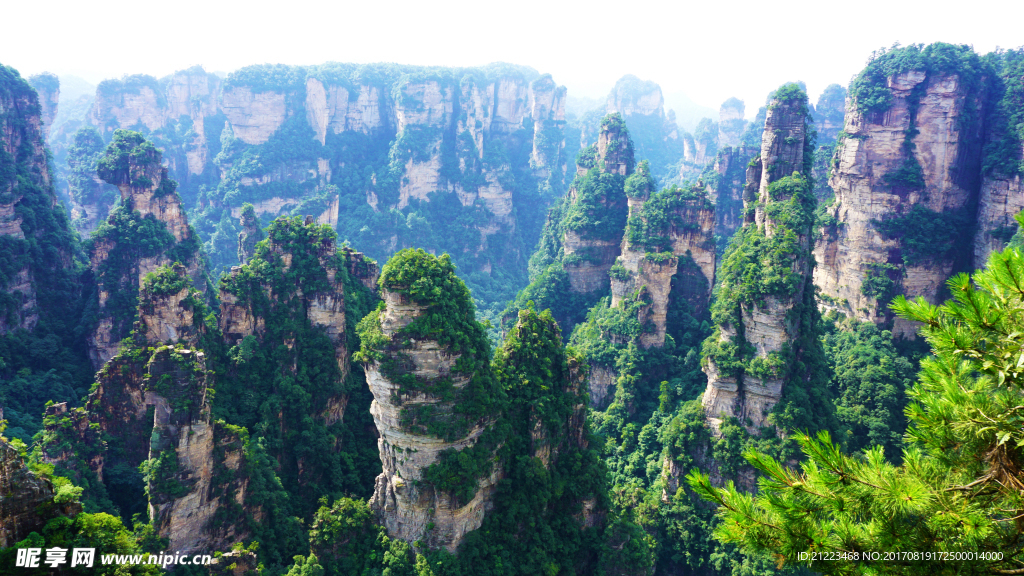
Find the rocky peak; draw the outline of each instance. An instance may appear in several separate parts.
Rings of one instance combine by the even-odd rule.
[[[139,324],[136,329],[148,343],[168,343],[185,342],[192,346],[197,346],[200,337],[205,331],[205,326],[196,302],[197,295],[191,284],[187,269],[178,262],[169,267],[160,268],[148,274],[143,280],[139,295]]]
[[[756,218],[745,222],[739,243],[725,255],[719,299],[712,310],[717,329],[704,347],[707,354],[702,365],[709,382],[702,401],[709,422],[716,431],[723,417],[738,417],[753,432],[766,424],[768,413],[781,398],[783,387],[797,381],[806,375],[790,375],[792,359],[802,354],[798,344],[801,334],[800,315],[807,310],[812,269],[811,234],[815,202],[804,157],[807,134],[808,110],[806,93],[797,84],[787,84],[775,92],[768,111],[760,154],[748,169],[745,196],[746,210],[755,212]],[[751,275],[783,274],[790,280],[782,287],[749,282]]]
[[[97,163],[98,176],[119,188],[122,198],[121,206],[109,215],[107,223],[95,236],[91,250],[91,266],[97,278],[100,313],[98,325],[89,338],[90,357],[97,368],[115,355],[119,341],[128,335],[136,308],[138,291],[143,279],[151,272],[177,261],[183,264],[193,285],[202,291],[206,288],[206,268],[199,253],[200,241],[189,224],[176,189],[176,183],[167,177],[167,170],[161,165],[161,153],[139,133],[119,130],[115,134],[104,155]]]
[[[162,164],[162,156],[159,150],[138,132],[118,131],[108,147],[106,155],[98,164],[98,174],[105,181],[118,187],[123,202],[144,217],[150,214],[163,223],[178,243],[192,236],[179,198],[175,192],[176,184],[168,178],[167,170]]]
[[[0,335],[19,328],[31,330],[37,325],[40,313],[37,298],[37,274],[47,273],[52,275],[55,269],[71,267],[70,247],[58,247],[59,230],[41,228],[48,219],[44,212],[49,206],[56,211],[62,211],[53,190],[45,146],[45,102],[41,105],[36,90],[13,69],[0,64],[0,160],[3,164],[0,174],[0,237],[6,241],[5,250],[9,254],[4,277],[0,282],[0,292],[6,300],[6,311],[0,318]],[[48,253],[46,262],[33,262],[29,255],[39,251],[28,246],[28,242],[42,242],[45,237],[51,238],[47,242],[55,247],[56,258]],[[36,77],[42,87],[55,77]],[[32,214],[30,222],[22,221],[25,213]]]
[[[847,89],[838,84],[830,84],[823,92],[819,98],[813,112],[814,121],[818,135],[818,144],[830,144],[835,142],[839,131],[843,129],[847,102]]]
[[[581,152],[577,167],[577,176],[569,190],[566,211],[562,218],[570,223],[563,226],[564,232],[561,239],[571,290],[578,293],[597,293],[608,288],[608,272],[620,251],[621,235],[628,213],[629,202],[625,192],[626,177],[633,173],[634,161],[632,142],[624,122],[619,114],[609,114],[604,118],[596,147],[592,146]]]
[[[597,158],[603,172],[627,176],[633,172],[634,164],[633,144],[621,116],[615,112],[606,116],[602,121],[597,146]]]
[[[746,124],[744,117],[745,109],[744,102],[736,98],[730,98],[722,104],[719,111],[718,134],[718,146],[720,150],[726,147],[738,147]]]
[[[566,168],[565,163],[560,161],[561,151],[564,147],[564,141],[558,134],[565,123],[566,88],[556,84],[549,74],[545,74],[530,84],[531,114],[534,124],[533,150],[531,160],[539,176],[547,178],[555,169],[564,176]]]
[[[705,179],[708,194],[715,206],[715,235],[719,237],[721,243],[726,243],[743,223],[744,191],[747,181],[747,173],[749,161],[760,152],[742,145],[737,147],[727,147],[717,153],[713,167],[714,177]],[[754,189],[751,194],[751,198],[756,198],[756,190],[760,182],[760,173],[751,173]]]
[[[769,196],[769,187],[771,183],[797,172],[809,174],[804,161],[808,112],[805,93],[797,87],[795,92],[784,87],[779,89],[768,109],[762,141],[760,160],[762,167],[755,213],[755,221],[759,227],[764,227],[766,235],[771,236],[774,232],[774,223],[765,216],[765,208],[771,201],[786,200],[789,198],[773,198]]]
[[[490,506],[501,472],[490,465],[486,474],[465,480],[468,485],[450,486],[446,475],[439,476],[433,471],[440,466],[452,466],[451,458],[459,451],[469,458],[489,461],[495,447],[489,434],[503,395],[490,372],[487,341],[481,326],[474,320],[468,290],[455,276],[449,257],[436,258],[423,251],[404,250],[395,255],[384,267],[380,281],[385,307],[372,313],[360,325],[363,346],[359,357],[366,362],[366,380],[374,397],[371,412],[380,435],[378,443],[383,469],[370,502],[390,536],[410,542],[421,540],[431,547],[457,548],[465,534],[479,527]],[[443,330],[423,331],[425,326],[449,323]]]
[[[662,347],[665,341],[667,313],[671,297],[687,299],[698,315],[707,309],[715,274],[714,209],[702,187],[686,190],[674,187],[662,191],[643,203],[634,206],[631,193],[630,216],[622,242],[621,253],[614,264],[623,269],[611,274],[611,306],[615,307],[625,300],[640,297],[648,303],[637,311],[641,325],[649,326],[639,338],[642,348]],[[634,181],[643,174],[644,160],[627,182],[627,190],[646,187]],[[647,189],[654,185],[648,175]]]
[[[633,75],[625,75],[617,81],[615,86],[608,96],[606,107],[606,113],[610,114],[617,113],[624,117],[636,115],[647,116],[665,117],[664,106],[664,99],[661,88],[657,83],[650,81],[644,81]]]
[[[238,237],[238,259],[241,264],[245,264],[254,254],[257,242],[263,239],[263,232],[259,225],[259,219],[252,205],[247,203],[243,205],[239,223],[242,229]]]
[[[946,280],[955,270],[968,268],[972,253],[962,248],[971,244],[965,234],[973,219],[972,208],[979,198],[984,86],[969,66],[958,72],[930,70],[928,47],[922,50],[922,68],[888,76],[872,61],[853,86],[869,85],[889,98],[879,103],[858,101],[855,90],[846,114],[845,137],[838,143],[830,185],[837,198],[827,213],[837,224],[825,228],[815,252],[817,265],[814,280],[821,290],[823,307],[841,311],[860,320],[892,325],[895,334],[913,337],[917,329],[894,317],[886,304],[899,292],[910,298],[921,296],[933,303],[941,302]],[[917,47],[904,47],[882,56],[886,59]],[[942,231],[938,236],[924,230]]]
[[[32,76],[27,80],[37,92],[41,109],[41,132],[44,138],[48,137],[50,129],[57,114],[60,91],[60,83],[57,75],[47,72]]]

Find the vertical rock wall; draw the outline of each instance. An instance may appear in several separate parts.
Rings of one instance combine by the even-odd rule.
[[[423,270],[419,263],[437,261],[424,252],[402,251],[385,268],[381,283],[385,309],[366,319],[375,323],[371,330],[379,336],[364,336],[364,350],[369,337],[385,342],[366,366],[366,379],[374,398],[370,409],[380,436],[378,442],[383,469],[370,502],[391,537],[411,542],[422,539],[430,548],[444,547],[453,552],[467,533],[478,528],[493,504],[492,499],[502,473],[499,466],[489,466],[489,472],[476,479],[472,497],[466,501],[454,491],[440,488],[424,477],[429,466],[436,465],[451,451],[488,450],[485,439],[498,416],[496,412],[465,416],[466,406],[496,404],[501,391],[487,389],[490,378],[488,358],[480,357],[481,350],[472,344],[464,344],[461,352],[431,336],[417,336],[405,329],[440,305],[455,315],[468,314],[468,325],[462,319],[448,318],[454,324],[447,330],[469,330],[462,338],[471,340],[483,338],[483,332],[474,328],[468,292],[453,275],[447,283],[437,275],[454,273],[445,256],[439,272],[434,271],[421,280],[438,288],[413,297],[409,287],[394,282],[417,282],[416,271]],[[441,435],[436,429],[456,430]],[[396,264],[404,254],[406,259]]]
[[[121,297],[109,302],[113,290],[131,300],[137,292],[143,278],[149,273],[176,260],[181,260],[193,284],[202,291],[206,288],[206,269],[199,252],[199,239],[189,224],[174,182],[168,179],[167,169],[161,165],[161,153],[137,133],[121,132],[110,146],[99,170],[100,177],[119,188],[123,208],[135,218],[145,219],[152,218],[170,234],[172,245],[162,249],[148,248],[144,245],[132,246],[120,245],[114,240],[119,235],[132,234],[134,230],[118,228],[127,225],[112,214],[107,221],[116,233],[98,236],[92,247],[89,262],[97,280],[99,314],[98,325],[88,337],[89,356],[97,368],[115,355],[119,341],[128,335],[129,324],[124,322],[123,316],[130,313]],[[145,238],[142,243],[154,242],[156,238]]]
[[[824,229],[816,251],[815,282],[824,294],[823,307],[837,309],[864,321],[883,323],[893,320],[885,299],[864,286],[868,279],[885,274],[900,292],[910,298],[922,296],[931,302],[939,302],[945,281],[956,268],[967,267],[971,254],[958,245],[953,251],[908,264],[904,257],[908,252],[901,235],[885,236],[873,222],[907,214],[917,205],[937,213],[959,214],[972,221],[978,198],[983,94],[968,91],[958,75],[914,70],[887,78],[893,100],[887,111],[865,114],[857,110],[856,101],[848,106],[844,139],[840,142],[830,183],[836,194],[835,204],[827,211],[837,224]],[[908,150],[904,143],[913,128],[911,153],[923,172],[923,186],[894,184],[886,178],[908,162]],[[983,220],[1006,220],[997,216],[1001,184],[993,182],[987,186],[988,207],[982,209]],[[897,318],[895,332],[912,336],[914,329]],[[979,240],[982,245],[988,245],[983,235]],[[1010,199],[1002,203],[1009,208]]]
[[[810,252],[812,246],[811,229],[813,222],[813,197],[804,178],[808,111],[806,95],[793,84],[780,89],[768,109],[760,155],[748,172],[746,210],[754,214],[745,224],[743,242],[757,255],[745,266],[757,268],[778,267],[780,272],[792,275],[788,285],[775,288],[765,287],[766,293],[742,299],[734,291],[747,281],[742,268],[735,268],[736,251],[725,256],[726,265],[730,267],[723,278],[716,317],[715,347],[720,351],[705,358],[703,368],[709,380],[702,401],[709,421],[715,429],[723,417],[735,416],[753,429],[765,425],[768,412],[780,400],[787,373],[787,354],[799,354],[796,343],[800,335],[800,321],[794,311],[805,299],[805,290],[811,289],[812,258]],[[743,349],[753,348],[752,357],[745,358]],[[742,366],[732,364],[742,358]],[[775,251],[770,246],[785,247]]]
[[[578,293],[592,293],[607,289],[609,285],[608,272],[621,251],[621,234],[604,234],[597,227],[604,219],[606,228],[608,219],[624,221],[629,209],[625,194],[617,190],[621,184],[603,188],[599,191],[591,192],[595,181],[603,175],[610,175],[625,178],[631,174],[635,164],[632,142],[621,118],[616,115],[608,115],[603,122],[596,148],[593,168],[577,166],[578,176],[568,194],[569,210],[581,212],[588,225],[564,230],[562,241],[571,291]]]
[[[5,282],[0,285],[0,299],[4,303],[5,313],[0,314],[0,335],[19,328],[32,330],[38,321],[36,278],[33,273],[33,264],[28,257],[26,232],[33,230],[24,226],[19,207],[24,201],[28,205],[56,205],[44,146],[45,122],[44,111],[34,89],[12,69],[0,66],[0,239],[5,240],[5,250],[10,250],[10,258],[4,269]],[[34,197],[43,196],[41,202]],[[61,262],[48,263],[57,266]]]

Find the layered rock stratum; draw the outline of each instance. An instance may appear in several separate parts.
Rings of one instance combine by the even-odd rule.
[[[962,224],[934,222],[936,226],[968,227],[980,189],[979,167],[981,155],[983,93],[968,88],[958,74],[912,70],[886,78],[893,102],[883,111],[862,112],[854,100],[848,107],[844,137],[838,145],[830,184],[837,198],[827,213],[838,223],[824,229],[815,252],[815,284],[820,287],[825,308],[836,309],[862,320],[883,324],[893,322],[892,312],[887,309],[888,298],[899,292],[910,298],[921,296],[933,303],[941,301],[945,281],[955,269],[967,267],[971,251],[933,246],[924,247],[925,254],[905,241],[913,229],[887,230],[878,224],[913,215],[915,210],[926,209],[935,219],[945,215],[965,217]],[[985,219],[998,210],[1000,190],[1009,191],[1010,185],[992,182],[987,188],[989,207],[981,209]],[[897,318],[894,329],[897,334],[913,336],[915,329]],[[919,165],[920,181],[913,182],[895,177],[902,171],[912,171]],[[886,291],[872,289],[877,284],[892,286]],[[995,215],[991,221],[1006,220]],[[989,244],[983,236],[980,245]]]

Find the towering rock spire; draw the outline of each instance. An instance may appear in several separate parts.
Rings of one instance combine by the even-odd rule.
[[[97,281],[99,314],[98,325],[89,337],[89,355],[97,368],[115,355],[119,341],[128,335],[134,318],[141,279],[158,268],[175,262],[182,263],[193,284],[202,291],[206,289],[206,269],[199,252],[201,242],[189,223],[176,191],[176,183],[167,177],[167,169],[162,166],[161,153],[139,133],[119,130],[114,136],[104,156],[98,163],[99,177],[119,188],[122,204],[111,213],[105,225],[100,227],[91,246],[91,266]]]
[[[824,297],[822,303],[826,308],[839,310],[858,319],[883,324],[893,323],[893,333],[912,337],[916,330],[906,321],[894,318],[887,304],[900,292],[911,298],[921,296],[934,303],[941,301],[946,281],[954,271],[968,268],[972,254],[969,235],[980,186],[984,92],[979,59],[969,48],[935,45],[923,48],[912,46],[897,49],[872,62],[854,82],[845,123],[845,135],[837,145],[830,184],[837,198],[827,212],[833,225],[824,227],[814,255],[818,265],[814,279]],[[899,57],[916,58],[916,68],[888,76],[883,69],[885,61]],[[960,62],[973,64],[950,68],[946,48],[962,52]],[[940,60],[931,59],[938,52]]]
[[[392,537],[411,542],[422,539],[428,546],[455,549],[466,533],[480,527],[502,472],[492,464],[495,441],[491,433],[505,397],[489,369],[489,346],[482,326],[475,321],[469,292],[454,274],[454,267],[447,255],[437,258],[421,250],[406,249],[395,255],[383,268],[380,283],[385,306],[367,316],[359,325],[362,344],[361,359],[366,361],[367,382],[374,397],[371,412],[380,435],[378,443],[383,468],[370,503]],[[463,478],[452,472],[453,460],[477,462],[476,474]],[[435,473],[439,466],[447,468],[443,473]]]
[[[148,513],[159,536],[168,538],[172,549],[185,553],[229,546],[249,535],[245,523],[261,513],[257,505],[249,506],[246,501],[248,482],[243,431],[212,420],[209,390],[216,388],[200,341],[206,333],[204,303],[194,287],[184,265],[157,268],[143,278],[139,295],[138,318],[131,338],[97,374],[96,383],[83,408],[70,409],[63,403],[47,407],[47,441],[43,447],[44,459],[71,474],[81,485],[92,485],[82,476],[93,473],[101,483],[107,470],[143,469]],[[142,497],[135,485],[110,484],[107,490],[126,514],[134,500]],[[227,522],[214,522],[213,517],[229,500],[242,506],[244,513]]]
[[[809,136],[807,96],[796,84],[789,84],[780,88],[769,106],[760,155],[749,169],[745,201],[746,220],[740,241],[724,256],[717,302],[712,310],[717,329],[705,345],[704,370],[710,380],[702,401],[709,419],[715,427],[723,417],[734,416],[754,428],[767,424],[767,414],[781,398],[784,386],[796,383],[807,376],[797,370],[802,354],[801,331],[806,329],[800,315],[809,307],[813,310],[811,239],[815,203],[810,184],[809,151],[814,139]]]
[[[569,204],[562,222],[565,269],[568,273],[571,290],[576,293],[591,293],[607,289],[609,270],[619,254],[623,226],[628,215],[628,203],[623,190],[625,177],[633,173],[634,165],[633,148],[626,125],[617,113],[606,116],[602,122],[597,145],[582,152],[577,169],[578,178],[569,190]]]

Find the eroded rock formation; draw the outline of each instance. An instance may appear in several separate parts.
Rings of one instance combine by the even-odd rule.
[[[243,444],[238,429],[213,422],[208,391],[215,386],[199,343],[205,329],[200,295],[193,287],[185,266],[159,268],[146,278],[140,293],[139,318],[135,325],[133,341],[102,367],[84,408],[69,410],[65,403],[48,407],[46,425],[53,442],[44,446],[43,459],[79,476],[89,470],[102,482],[105,471],[114,467],[145,468],[149,513],[160,536],[168,538],[172,548],[185,553],[225,547],[246,537],[245,515],[258,518],[261,512],[246,502],[247,484]],[[215,523],[212,518],[231,499],[246,511],[232,521]],[[71,445],[70,451],[58,447]]]
[[[893,100],[885,111],[864,112],[852,101],[846,117],[845,137],[839,144],[831,184],[837,199],[828,212],[836,224],[826,227],[816,249],[815,283],[821,288],[823,306],[842,311],[866,322],[885,323],[894,320],[886,304],[898,292],[910,298],[922,296],[934,304],[941,300],[945,281],[955,269],[967,267],[971,256],[968,237],[960,238],[957,228],[969,228],[980,186],[979,169],[980,165],[983,93],[967,88],[959,75],[913,70],[886,79]],[[929,213],[930,225],[942,227],[958,239],[947,246],[933,240],[923,247],[912,236],[916,230],[909,218]],[[993,183],[988,190],[993,207],[982,210],[986,221],[998,202],[1000,185]],[[893,332],[910,337],[916,330],[897,318]],[[959,225],[952,220],[963,217]]]
[[[611,275],[611,307],[617,306],[626,299],[637,298],[650,302],[639,311],[640,325],[650,325],[640,337],[642,348],[661,347],[665,341],[667,314],[670,298],[686,298],[697,316],[707,309],[715,274],[714,209],[702,188],[686,191],[675,187],[658,193],[658,198],[648,205],[654,183],[642,162],[627,184],[629,196],[629,221],[616,264],[624,270]],[[651,216],[666,220],[665,228],[652,229]]]
[[[447,465],[442,461],[454,451],[480,456],[472,451],[483,450],[486,462],[495,448],[488,435],[499,414],[486,406],[498,406],[501,392],[487,389],[494,386],[487,358],[480,356],[482,350],[474,344],[464,345],[460,352],[432,335],[419,335],[408,328],[442,307],[450,313],[469,318],[448,318],[455,324],[446,330],[466,330],[460,340],[478,341],[484,335],[473,320],[468,293],[456,277],[446,255],[440,262],[441,272],[425,276],[417,285],[430,281],[436,290],[410,291],[410,286],[399,282],[415,282],[420,262],[436,262],[425,252],[402,251],[385,267],[381,282],[385,308],[366,320],[374,322],[370,330],[380,336],[363,336],[365,350],[368,338],[380,339],[382,347],[373,352],[366,368],[367,382],[374,397],[370,410],[380,436],[378,444],[383,467],[370,502],[390,536],[410,542],[421,540],[431,548],[444,547],[453,552],[466,534],[480,526],[493,503],[492,499],[502,472],[499,466],[488,466],[488,472],[474,481],[470,498],[460,497],[457,490],[441,488],[430,481],[429,467]],[[444,334],[450,343],[456,335]]]
[[[781,87],[768,108],[760,155],[749,169],[744,202],[747,215],[741,245],[725,256],[724,271],[715,313],[716,331],[712,338],[712,351],[704,360],[703,369],[709,380],[702,401],[709,422],[716,430],[722,418],[734,416],[753,430],[766,424],[768,413],[781,397],[794,358],[799,357],[800,315],[795,309],[804,305],[811,284],[812,262],[811,253],[814,200],[807,177],[809,166],[805,163],[808,111],[806,94],[794,84]],[[759,275],[785,274],[789,279],[784,286],[752,285],[747,271],[755,269]]]
[[[55,490],[52,482],[29,469],[24,459],[5,437],[0,436],[0,507],[0,548],[7,548],[22,540],[32,532],[42,532],[43,527],[49,519],[59,516],[73,516],[82,510],[79,504],[58,503],[54,501]]]
[[[565,268],[568,274],[571,290],[578,293],[591,293],[605,290],[609,287],[608,273],[621,249],[621,227],[616,228],[615,223],[624,223],[629,210],[627,198],[622,190],[625,178],[633,172],[635,162],[632,143],[621,117],[613,114],[605,117],[592,158],[585,159],[590,165],[577,167],[577,178],[568,194],[568,211],[579,213],[573,222],[566,227],[561,241],[565,256]],[[601,187],[599,182],[608,184]]]
[[[731,97],[722,104],[719,111],[718,134],[718,148],[721,150],[727,147],[738,147],[740,144],[740,140],[746,124],[744,117],[745,107],[743,101]]]
[[[0,286],[0,301],[4,302],[6,312],[0,316],[0,335],[19,328],[33,329],[39,320],[36,283],[27,247],[30,237],[38,238],[44,231],[37,230],[34,221],[25,226],[19,208],[23,203],[31,211],[57,204],[50,178],[44,141],[45,121],[36,91],[12,69],[0,66],[0,152],[3,156],[4,167],[0,179],[0,236],[10,243],[4,243],[12,258],[5,267],[5,277]],[[47,264],[60,266],[69,255],[61,255],[60,261]]]
[[[118,343],[130,330],[136,294],[143,278],[160,267],[178,261],[183,264],[193,284],[201,290],[206,289],[206,270],[199,252],[199,239],[189,223],[176,190],[176,183],[168,178],[167,171],[161,164],[161,153],[137,132],[118,132],[99,166],[99,175],[106,181],[118,187],[122,201],[120,210],[110,215],[107,229],[95,238],[90,255],[91,267],[97,279],[99,315],[98,325],[88,338],[90,357],[96,367],[100,366],[115,355]]]

